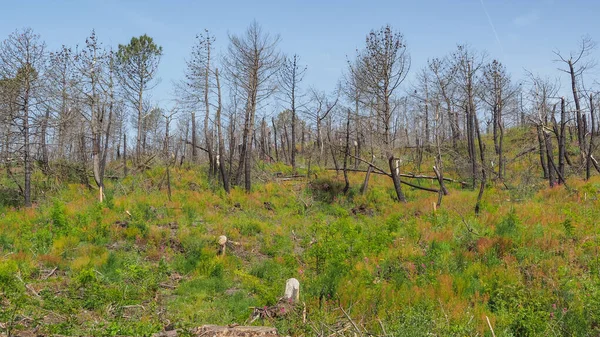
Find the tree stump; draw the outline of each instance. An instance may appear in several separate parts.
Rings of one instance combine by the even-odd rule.
[[[285,291],[284,294],[284,298],[290,300],[295,303],[298,302],[299,299],[300,285],[298,280],[294,278],[291,278],[286,281]]]

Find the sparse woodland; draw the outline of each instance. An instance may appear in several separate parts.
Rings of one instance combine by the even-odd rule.
[[[301,51],[289,55],[279,48],[280,36],[252,22],[245,31],[231,34],[223,52],[216,52],[214,36],[207,29],[197,35],[179,82],[173,83],[173,102],[162,106],[152,99],[163,52],[159,42],[144,34],[118,46],[108,46],[93,32],[79,45],[50,50],[37,32],[27,28],[14,31],[0,45],[0,332],[11,336],[23,331],[52,335],[147,335],[176,328],[184,336],[203,324],[255,324],[276,326],[281,334],[312,336],[465,336],[597,336],[600,332],[600,269],[598,229],[600,187],[598,93],[592,53],[597,45],[585,36],[572,49],[548,51],[558,70],[550,77],[527,72],[511,75],[501,61],[465,44],[445,55],[432,55],[422,70],[411,67],[410,38],[388,25],[367,32],[363,46],[349,56],[337,86],[324,93],[305,81],[311,65],[303,63]],[[300,302],[277,313],[286,280],[294,277],[300,281]]]

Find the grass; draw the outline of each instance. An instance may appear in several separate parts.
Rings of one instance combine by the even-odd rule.
[[[159,186],[165,171],[159,167],[108,185],[107,202],[98,205],[95,193],[73,182],[55,187],[31,209],[19,209],[9,203],[3,206],[0,217],[0,319],[7,332],[38,328],[44,333],[70,335],[149,335],[166,327],[189,328],[204,324],[245,324],[251,313],[249,307],[272,306],[283,293],[286,278],[295,277],[301,281],[301,299],[306,305],[310,324],[303,324],[299,314],[257,324],[275,325],[284,335],[313,335],[316,324],[333,324],[340,319],[340,306],[372,332],[382,334],[382,325],[393,336],[491,336],[486,320],[488,316],[497,336],[591,336],[600,334],[599,234],[595,224],[600,215],[600,176],[587,181],[570,177],[567,190],[563,187],[548,188],[540,178],[527,176],[536,156],[535,152],[507,165],[513,188],[491,183],[485,190],[480,217],[472,215],[476,192],[454,186],[436,213],[431,206],[438,196],[406,187],[407,205],[393,202],[394,192],[387,177],[373,175],[368,192],[362,196],[358,190],[364,175],[350,174],[351,192],[342,195],[343,179],[331,171],[319,170],[317,179],[260,183],[248,194],[236,188],[227,196],[196,167],[173,169],[173,201],[167,201],[165,186]],[[229,248],[226,256],[217,256],[219,234],[239,243]],[[266,172],[287,172],[287,166],[261,164]],[[520,129],[507,141],[517,144],[528,134]],[[449,165],[450,176],[461,173]],[[431,181],[423,180],[419,184],[436,187]]]

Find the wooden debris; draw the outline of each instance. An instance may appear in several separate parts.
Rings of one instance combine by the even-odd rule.
[[[205,325],[198,328],[193,331],[193,336],[212,337],[275,337],[279,337],[276,328],[269,327],[247,326],[236,326],[232,327],[212,325]]]
[[[152,337],[177,337],[178,335],[177,331],[175,330],[172,330],[168,331],[163,331],[153,334]]]

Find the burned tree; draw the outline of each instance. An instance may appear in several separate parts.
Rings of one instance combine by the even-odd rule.
[[[107,149],[115,105],[115,57],[112,51],[107,51],[103,49],[93,30],[91,36],[86,39],[86,44],[82,51],[75,58],[77,71],[81,77],[78,87],[78,96],[81,101],[82,109],[80,110],[81,116],[88,126],[91,133],[92,147],[92,166],[94,179],[99,190],[99,201],[103,202],[104,192],[104,175],[107,158]]]
[[[190,59],[186,61],[185,79],[180,86],[181,100],[185,107],[191,111],[191,131],[192,161],[196,162],[198,157],[197,152],[201,147],[198,143],[196,125],[196,111],[204,109],[204,117],[203,128],[205,143],[203,148],[207,154],[209,166],[209,177],[216,176],[217,171],[216,158],[214,151],[214,141],[213,132],[210,125],[211,114],[210,113],[211,108],[210,97],[211,90],[214,86],[211,78],[214,73],[212,66],[212,58],[213,44],[216,40],[206,29],[203,33],[196,36],[196,43],[193,48]]]
[[[585,160],[585,153],[587,152],[585,138],[586,133],[585,126],[580,100],[580,92],[583,85],[583,74],[595,66],[595,61],[586,59],[596,47],[595,42],[588,37],[582,37],[580,43],[578,50],[574,52],[570,52],[568,56],[563,55],[560,51],[554,51],[554,54],[559,58],[554,61],[562,63],[565,68],[559,68],[559,70],[569,75],[572,94],[575,106],[577,138],[579,147],[581,151],[582,159]]]
[[[403,35],[399,32],[393,30],[391,26],[387,25],[377,30],[373,30],[367,35],[365,48],[358,53],[356,64],[350,64],[351,75],[355,77],[357,83],[364,94],[372,97],[375,104],[374,108],[379,126],[381,131],[380,138],[394,185],[398,201],[407,202],[402,190],[399,169],[396,165],[396,160],[394,145],[395,135],[392,131],[395,116],[397,112],[393,103],[393,98],[397,90],[406,77],[410,67],[410,59]]]
[[[498,60],[494,60],[483,68],[481,95],[482,100],[490,107],[491,113],[491,120],[493,132],[494,149],[498,159],[498,179],[503,180],[504,176],[505,163],[504,156],[504,151],[503,147],[504,143],[505,125],[504,120],[505,108],[509,105],[509,100],[513,98],[517,91],[511,84],[511,80],[504,66]]]
[[[455,78],[455,83],[460,94],[461,104],[464,113],[466,124],[466,129],[468,156],[471,166],[472,183],[471,188],[475,189],[478,174],[477,163],[477,149],[475,144],[476,132],[476,114],[477,114],[475,102],[476,97],[477,75],[483,64],[484,55],[476,53],[464,45],[459,45],[456,52],[452,56],[453,67],[456,74]]]
[[[284,58],[280,72],[280,89],[284,97],[284,101],[290,110],[291,114],[291,141],[290,160],[292,167],[292,169],[295,173],[296,167],[296,152],[297,115],[298,101],[302,96],[299,86],[303,79],[307,68],[299,64],[299,56],[296,54],[288,58]]]
[[[243,132],[239,160],[237,177],[238,183],[241,178],[241,173],[244,172],[244,184],[246,191],[250,192],[252,184],[252,151],[255,116],[258,105],[272,94],[275,88],[273,84],[273,78],[278,72],[281,60],[277,47],[279,40],[278,36],[274,37],[264,32],[258,23],[254,21],[242,36],[230,35],[229,40],[228,54],[225,60],[227,74],[232,84],[238,86],[245,96],[245,108]]]
[[[11,114],[10,121],[19,132],[19,152],[22,159],[24,170],[24,181],[22,189],[25,207],[30,207],[32,203],[31,196],[31,177],[33,170],[33,161],[31,141],[33,125],[40,106],[40,94],[45,63],[45,44],[41,41],[40,36],[34,33],[32,29],[28,28],[21,31],[16,31],[3,41],[0,47],[0,78],[3,82],[3,89],[11,93],[7,96]]]

